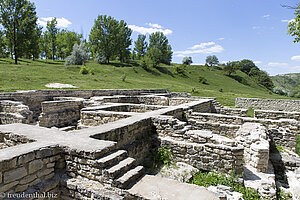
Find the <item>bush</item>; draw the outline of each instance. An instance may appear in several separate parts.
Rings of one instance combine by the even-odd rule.
[[[154,159],[154,163],[156,166],[157,167],[162,165],[166,165],[168,166],[172,164],[172,156],[173,158],[172,154],[171,149],[168,145],[168,147],[162,147],[158,148],[157,154],[155,155]]]
[[[80,45],[76,44],[78,43],[74,44],[72,53],[66,60],[65,65],[81,65],[85,63],[88,58],[88,54],[85,46],[83,42],[82,41]]]
[[[151,59],[147,56],[143,56],[143,58],[142,56],[139,62],[140,66],[145,69],[147,69],[149,67],[153,66]]]
[[[280,95],[286,95],[286,91],[285,93],[281,88],[277,87],[275,87],[274,89],[273,87],[273,92]]]
[[[247,117],[251,117],[254,118],[254,109],[250,107],[249,106],[247,113]]]
[[[298,134],[296,138],[296,151],[299,156],[300,156],[300,134]]]
[[[85,75],[89,73],[89,69],[85,66],[82,66],[79,73]]]
[[[199,79],[199,83],[204,84],[208,84],[207,79],[201,76],[200,75],[198,81]]]
[[[175,73],[176,74],[184,76],[186,75],[186,67],[183,63],[182,65],[177,65],[174,67]]]
[[[98,53],[96,56],[95,60],[98,64],[102,64],[106,63],[106,57],[103,55]]]

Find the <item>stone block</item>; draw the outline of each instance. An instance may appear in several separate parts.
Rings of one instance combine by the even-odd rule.
[[[15,188],[15,192],[20,192],[24,191],[28,188],[28,184],[24,185],[19,185]]]
[[[4,171],[15,168],[17,164],[17,158],[15,158],[8,160],[0,161],[0,171]]]
[[[3,180],[4,184],[12,182],[16,180],[18,180],[26,176],[27,175],[27,171],[25,167],[21,167],[19,168],[13,169],[4,173],[3,177],[4,181]]]
[[[20,184],[23,184],[21,185],[26,184],[27,184],[33,181],[38,177],[34,174],[35,175],[29,175],[21,179],[23,180],[20,180]]]
[[[42,160],[33,160],[35,161],[31,161],[28,166],[29,174],[31,174],[43,168],[43,164]]]
[[[40,149],[40,150],[36,152],[36,158],[43,158],[48,157],[52,155],[53,155],[52,152],[51,148],[44,148]]]
[[[2,172],[0,172],[0,185],[2,182]]]
[[[19,166],[20,165],[30,162],[28,161],[30,161],[34,160],[35,156],[35,154],[33,153],[28,153],[30,154],[26,154],[18,157],[18,162],[17,160]]]
[[[0,187],[0,192],[6,192],[13,188],[15,186],[20,182],[17,181],[15,181],[4,185]]]
[[[54,171],[54,169],[52,168],[48,169],[45,169],[38,172],[37,175],[39,178],[47,175]]]

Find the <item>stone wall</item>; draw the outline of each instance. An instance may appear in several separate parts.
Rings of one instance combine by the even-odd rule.
[[[294,119],[298,121],[300,121],[300,112],[291,112],[279,111],[261,110],[254,110],[254,116],[255,118],[264,119],[270,119],[277,120],[285,118],[286,119]]]
[[[132,116],[126,113],[112,112],[110,112],[98,110],[99,111],[81,111],[81,115],[80,120],[78,127],[93,126],[97,126],[122,119]]]
[[[83,101],[79,100],[63,100],[61,101],[47,101],[42,103],[42,112],[40,116],[39,117],[39,125],[45,127],[62,127],[72,125],[77,125],[77,122],[80,118],[80,111],[83,106]]]
[[[241,125],[248,122],[253,123],[258,123],[262,124],[268,128],[269,132],[269,137],[274,140],[276,145],[279,145],[295,151],[296,141],[296,137],[299,132],[299,122],[295,120],[289,119],[272,120],[264,119],[258,119],[246,117],[231,116],[209,113],[193,113],[187,117],[188,121],[193,120],[209,123],[229,124],[236,125]]]
[[[50,187],[46,183],[46,188],[45,183],[54,177],[56,170],[60,169],[63,167],[61,163],[62,162],[59,148],[55,146],[38,149],[18,156],[7,160],[0,160],[0,192],[8,193],[12,194],[24,191],[26,193],[33,193],[33,188],[37,189],[39,193],[46,192],[50,192],[58,189],[57,188],[59,183],[58,181]],[[28,188],[30,191],[26,192]],[[57,194],[57,191],[53,192]],[[43,186],[44,188],[39,188]]]
[[[138,120],[138,121],[129,118],[124,120],[124,126],[113,129],[109,131],[94,135],[91,137],[100,140],[106,140],[113,141],[117,142],[116,149],[125,149],[130,157],[136,159],[138,164],[142,164],[145,160],[150,157],[152,147],[153,143],[153,127],[150,118]]]
[[[28,124],[32,122],[33,114],[29,109],[29,107],[25,105],[21,102],[12,101],[8,100],[4,100],[0,101],[0,124],[22,123],[24,123]]]
[[[290,112],[300,112],[300,100],[294,100],[274,99],[265,99],[247,98],[236,98],[235,105],[237,107],[248,109],[250,107],[254,109],[265,110],[283,111]]]
[[[232,108],[222,107],[224,108],[219,109],[219,113],[218,111],[219,114],[228,115],[238,116],[243,117],[247,117],[248,111],[248,109]]]
[[[181,121],[172,117],[161,116],[157,118],[153,118],[153,122],[156,128],[160,142],[160,146],[171,147],[174,159],[179,162],[184,162],[202,170],[212,170],[220,172],[227,172],[230,170],[238,174],[243,172],[243,146],[237,146],[233,140],[219,135],[213,134],[209,131],[194,130],[190,130],[192,127]]]
[[[267,172],[269,164],[268,162],[269,160],[269,149],[270,151],[269,142],[267,136],[267,130],[263,125],[255,123],[244,123],[236,134],[237,135],[236,140],[241,145],[244,147],[244,154],[245,162],[256,169],[260,172]]]

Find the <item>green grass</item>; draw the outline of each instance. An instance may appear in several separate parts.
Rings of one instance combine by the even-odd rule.
[[[254,109],[250,107],[249,109],[248,107],[247,117],[255,118],[254,117]]]
[[[140,89],[144,88],[155,89],[169,89],[174,92],[190,92],[194,96],[217,97],[217,100],[224,105],[234,106],[235,98],[239,97],[254,98],[289,98],[271,93],[251,80],[247,75],[239,71],[231,77],[225,76],[224,71],[217,68],[210,68],[202,66],[188,66],[186,76],[175,75],[174,65],[169,66],[163,65],[157,69],[153,68],[145,69],[133,63],[124,65],[114,61],[111,65],[100,65],[94,62],[87,62],[87,67],[94,75],[90,73],[85,75],[79,73],[81,66],[64,66],[64,61],[40,60],[34,61],[23,59],[20,60],[20,64],[15,65],[11,59],[0,59],[0,92],[13,92],[19,90],[29,90],[48,89],[44,86],[49,83],[57,82],[76,86],[80,89]],[[199,83],[199,77],[205,77],[207,84]]]
[[[224,174],[217,174],[213,172],[203,172],[201,171],[199,172],[193,176],[193,178],[190,182],[191,184],[195,184],[201,186],[207,187],[212,186],[223,185],[228,186],[233,188],[233,191],[235,191],[243,194],[243,198],[246,200],[259,200],[261,199],[259,193],[252,188],[247,188],[244,186],[238,183],[236,177],[232,176],[227,176]]]

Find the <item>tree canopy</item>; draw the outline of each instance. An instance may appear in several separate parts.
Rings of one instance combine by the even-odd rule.
[[[146,35],[143,35],[139,34],[137,40],[135,42],[135,46],[134,50],[137,54],[137,58],[139,59],[144,56],[146,55],[148,44],[146,41]]]
[[[219,62],[218,58],[214,55],[210,56],[207,56],[206,60],[206,64],[208,64],[210,66],[214,66],[219,64]]]
[[[171,63],[172,58],[172,54],[173,54],[171,46],[166,36],[161,32],[154,32],[156,33],[152,33],[149,37],[149,45],[147,51],[151,50],[152,51],[157,48],[160,52],[160,56],[159,57],[160,63],[169,64]]]
[[[131,44],[131,39],[130,39],[132,32],[131,30],[123,20],[120,22],[110,16],[103,15],[99,15],[95,22],[95,23],[92,29],[89,37],[91,50],[95,58],[98,54],[104,56],[108,64],[110,59],[118,56],[121,62],[123,62],[125,58],[130,55],[129,47]]]
[[[294,42],[297,43],[295,42],[300,42],[300,3],[299,3],[294,14],[295,15],[295,19],[294,19],[289,22],[288,29],[288,34],[294,37]]]
[[[28,42],[32,39],[31,37],[37,25],[37,21],[36,10],[34,4],[26,0],[0,0],[0,13],[1,23],[4,28],[4,32],[7,39],[7,45],[9,49],[15,60],[15,64],[19,63],[18,62],[18,58],[23,55],[24,51],[23,50]]]

